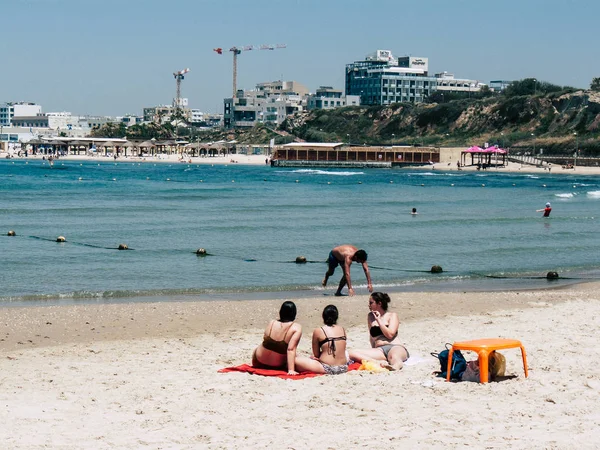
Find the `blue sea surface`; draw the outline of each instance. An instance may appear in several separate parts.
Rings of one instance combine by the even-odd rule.
[[[558,271],[564,281],[600,278],[600,242],[598,238],[600,207],[600,177],[557,173],[447,172],[425,169],[302,169],[231,165],[198,165],[160,163],[56,161],[52,167],[40,160],[1,160],[0,165],[0,304],[18,304],[35,302],[124,301],[183,298],[253,297],[259,293],[332,294],[342,273],[338,270],[325,290],[320,286],[326,267],[324,263],[332,247],[348,242],[366,250],[376,290],[533,288],[552,286],[545,278],[547,271]],[[358,293],[366,293],[365,278],[358,264],[351,272]],[[549,201],[553,204],[551,218],[544,219],[537,211]],[[430,274],[431,265],[443,266],[443,274]],[[204,247],[210,256],[198,257],[194,251]],[[293,263],[300,254],[310,261],[306,264]],[[132,250],[116,250],[122,242]],[[65,236],[66,243],[56,243],[57,236]],[[5,236],[10,229],[17,233],[16,237]],[[409,214],[415,206],[419,215]]]

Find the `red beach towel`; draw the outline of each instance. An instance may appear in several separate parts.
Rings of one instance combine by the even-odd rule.
[[[250,365],[242,364],[242,365],[224,368],[219,370],[218,373],[241,372],[264,376],[272,376],[284,379],[288,379],[297,380],[306,378],[310,378],[323,375],[310,372],[304,372],[297,375],[288,375],[287,371],[255,368]],[[356,370],[360,367],[360,363],[354,363],[348,366],[348,371]]]

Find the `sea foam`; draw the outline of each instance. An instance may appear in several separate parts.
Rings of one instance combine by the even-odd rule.
[[[310,174],[323,175],[346,176],[360,175],[364,175],[364,172],[336,171],[332,171],[313,169],[299,169],[291,172],[294,173],[299,173]]]

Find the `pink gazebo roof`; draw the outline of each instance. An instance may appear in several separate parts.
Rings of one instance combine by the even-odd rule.
[[[482,151],[485,153],[493,153],[506,154],[507,152],[507,150],[499,148],[500,147],[491,146],[493,147],[489,147],[486,149]]]
[[[480,147],[476,146],[472,146],[472,147],[462,151],[462,153],[493,153],[506,154],[507,152],[505,149],[497,148],[495,146],[484,149]]]

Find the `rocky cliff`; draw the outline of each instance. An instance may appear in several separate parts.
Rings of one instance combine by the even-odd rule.
[[[501,96],[475,100],[467,99],[435,104],[394,104],[389,106],[349,107],[332,110],[320,110],[298,114],[287,119],[279,128],[305,141],[330,142],[350,142],[354,144],[408,144],[454,146],[482,145],[486,143],[523,151],[544,149],[544,154],[554,154],[570,152],[579,147],[581,155],[600,156],[600,92],[586,91],[578,91],[539,95],[507,97]]]

